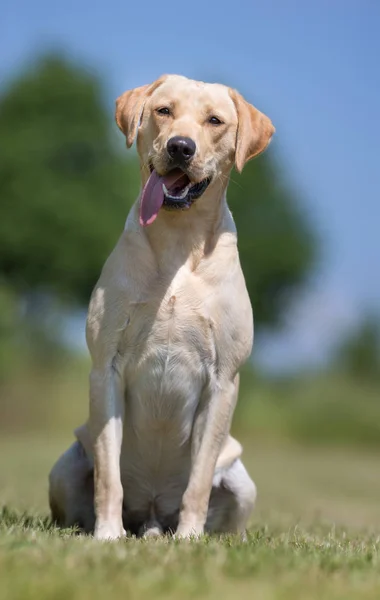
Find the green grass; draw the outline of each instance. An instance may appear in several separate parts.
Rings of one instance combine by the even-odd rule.
[[[333,375],[278,383],[263,382],[246,373],[242,377],[241,396],[234,423],[235,431],[244,444],[244,460],[258,487],[258,499],[246,545],[233,537],[205,539],[198,542],[178,543],[168,539],[147,542],[130,539],[112,544],[100,544],[73,531],[58,531],[49,524],[47,498],[47,475],[56,458],[72,441],[71,430],[85,419],[87,409],[88,361],[69,361],[55,370],[24,369],[22,377],[0,383],[0,600],[69,600],[181,598],[280,600],[351,600],[380,598],[380,397],[379,386]]]
[[[9,507],[0,511],[0,600],[42,600],[49,598],[61,600],[136,599],[205,597],[212,600],[245,598],[293,600],[380,599],[380,498],[379,455],[375,452],[303,446],[291,444],[255,443],[244,439],[246,463],[258,486],[259,498],[246,545],[235,537],[207,538],[198,542],[148,541],[129,539],[115,543],[101,543],[70,530],[60,531],[49,525],[47,502],[47,473],[54,460],[70,441],[70,437],[57,437],[48,431],[43,435],[3,437],[0,443],[0,503]]]
[[[0,527],[0,600],[53,598],[58,599],[98,599],[111,598],[115,600],[129,598],[182,598],[201,597],[208,598],[319,599],[378,599],[380,595],[380,567],[379,562],[380,540],[373,535],[350,535],[344,530],[315,526],[311,530],[296,526],[285,531],[270,526],[252,530],[247,543],[243,544],[231,536],[220,539],[205,539],[199,542],[139,541],[132,539],[115,543],[97,543],[92,539],[76,535],[71,532],[58,532],[39,519],[25,519],[6,513]]]

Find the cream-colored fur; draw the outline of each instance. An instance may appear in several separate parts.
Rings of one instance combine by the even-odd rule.
[[[265,149],[274,131],[270,120],[248,103],[235,91],[221,85],[198,82],[178,76],[164,76],[152,84],[125,93],[117,100],[116,119],[130,146],[136,136],[141,165],[142,186],[148,180],[151,166],[162,176],[168,169],[167,141],[174,136],[187,136],[196,142],[196,153],[185,171],[194,183],[211,176],[211,184],[188,210],[169,211],[162,207],[152,225],[141,227],[139,220],[139,198],[131,210],[121,237],[105,265],[91,298],[87,323],[87,341],[92,360],[90,380],[90,410],[88,422],[76,431],[78,441],[60,458],[50,474],[50,501],[54,518],[66,526],[79,522],[88,532],[93,528],[97,539],[114,539],[125,535],[124,524],[136,523],[141,534],[152,535],[174,528],[176,537],[187,537],[209,531],[244,531],[256,494],[255,487],[240,461],[241,445],[228,434],[238,394],[238,371],[251,352],[253,337],[252,311],[239,261],[235,224],[226,202],[226,190],[230,171],[234,163],[240,171],[245,162]],[[163,115],[156,110],[168,106],[170,114]],[[222,122],[215,125],[208,120],[215,115]]]

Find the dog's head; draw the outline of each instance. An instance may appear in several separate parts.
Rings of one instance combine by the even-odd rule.
[[[126,137],[128,148],[132,145],[137,133],[137,146],[141,162],[142,177],[144,186],[141,201],[140,223],[149,225],[156,217],[161,206],[170,209],[186,209],[209,189],[218,184],[224,187],[233,163],[240,172],[247,161],[264,151],[275,131],[270,119],[250,104],[236,91],[223,85],[193,81],[181,76],[167,75],[150,84],[126,92],[116,100],[116,122]]]

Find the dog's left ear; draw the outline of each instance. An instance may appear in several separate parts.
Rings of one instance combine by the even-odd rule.
[[[127,91],[117,98],[116,103],[116,110],[115,114],[116,122],[119,128],[124,134],[126,137],[127,148],[131,147],[135,139],[145,103],[147,99],[163,82],[167,77],[164,75],[151,84],[149,84]]]
[[[270,119],[250,104],[235,90],[230,89],[230,94],[234,102],[237,111],[238,119],[238,126],[236,139],[235,162],[236,169],[240,173],[247,162],[264,151],[267,147],[275,130],[275,129]]]

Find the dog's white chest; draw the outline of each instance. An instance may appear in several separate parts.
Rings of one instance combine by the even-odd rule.
[[[144,413],[144,424],[154,420],[167,420],[195,408],[191,406],[193,396],[198,398],[215,359],[215,345],[207,312],[207,305],[191,285],[191,277],[187,278],[177,277],[162,298],[156,298],[151,302],[132,308],[130,322],[126,332],[127,352],[125,370],[125,379],[128,383],[127,392],[139,398],[138,405],[132,407],[137,417],[140,412]]]
[[[183,272],[179,272],[161,298],[155,293],[152,301],[133,305],[123,344],[125,355],[124,373],[126,382],[125,397],[124,454],[127,459],[126,470],[139,466],[140,472],[146,470],[147,480],[152,481],[155,471],[160,481],[164,472],[175,474],[177,479],[180,472],[186,473],[189,461],[189,443],[195,414],[202,392],[215,363],[215,342],[210,324],[206,299],[200,296],[192,280],[193,275],[184,268]]]

